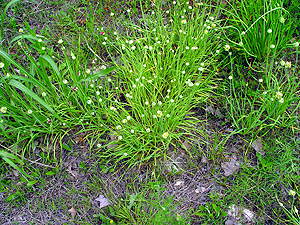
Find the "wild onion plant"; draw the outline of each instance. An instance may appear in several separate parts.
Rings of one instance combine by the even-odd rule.
[[[191,5],[187,2],[181,3],[174,1],[170,10],[160,10],[159,2],[152,13],[143,13],[143,17],[139,23],[126,23],[129,32],[105,29],[100,37],[104,46],[114,47],[120,56],[114,63],[117,68],[114,75],[105,80],[111,84],[111,93],[102,101],[109,102],[107,106],[108,121],[106,125],[114,142],[109,144],[108,149],[101,151],[101,156],[106,160],[118,156],[117,161],[124,161],[131,166],[154,159],[166,154],[166,151],[173,140],[178,140],[191,129],[197,121],[193,116],[191,110],[196,107],[201,106],[208,98],[216,86],[214,81],[215,67],[215,61],[219,56],[219,36],[217,14],[200,5]]]
[[[299,72],[297,72],[296,67],[298,60],[298,42],[295,42],[292,48],[295,48],[296,57],[294,66],[290,61],[279,60],[272,56],[266,60],[271,62],[265,66],[260,78],[252,77],[251,82],[243,84],[240,79],[243,79],[243,74],[234,73],[233,64],[233,60],[231,57],[231,74],[228,78],[230,90],[230,95],[228,99],[229,106],[230,106],[228,111],[237,130],[242,134],[257,134],[261,131],[266,134],[275,127],[290,127],[298,130],[299,106],[300,102],[299,93]]]
[[[227,34],[227,41],[238,50],[244,53],[247,57],[251,56],[256,58],[259,62],[263,61],[268,55],[277,56],[280,52],[288,47],[287,45],[292,40],[292,36],[296,28],[293,25],[293,19],[283,7],[283,0],[278,0],[274,1],[238,1],[228,2],[230,9],[224,9],[224,13],[229,17],[224,28],[227,28],[225,34]]]

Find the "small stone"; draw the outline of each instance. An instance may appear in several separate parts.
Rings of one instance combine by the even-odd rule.
[[[203,187],[199,188],[201,189],[201,193],[203,193],[208,189],[204,187]]]
[[[179,186],[185,183],[183,182],[185,181],[180,181],[182,180],[178,181],[177,181],[174,186]]]
[[[225,225],[236,225],[236,221],[233,219],[228,219],[225,223]]]
[[[254,217],[254,213],[251,211],[247,209],[244,209],[243,211],[244,217],[245,215],[246,220],[250,222],[251,221],[253,221]]]

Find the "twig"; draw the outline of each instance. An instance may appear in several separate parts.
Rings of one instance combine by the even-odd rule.
[[[105,63],[101,58],[101,57],[97,55],[89,45],[85,37],[86,36],[83,36],[87,45],[87,46],[92,53],[99,59],[104,63]]]
[[[50,6],[52,7],[47,7],[47,8],[36,11],[30,13],[29,15],[37,13],[43,11],[53,8],[55,8],[55,6]]]
[[[43,2],[42,0],[32,11],[35,11]],[[41,11],[41,10],[40,9],[40,11]]]

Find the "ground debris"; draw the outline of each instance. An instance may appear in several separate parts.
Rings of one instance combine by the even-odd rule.
[[[70,221],[73,221],[75,218],[77,212],[73,207],[67,211],[71,214],[71,218]]]
[[[108,199],[103,196],[104,195],[99,195],[99,197],[94,200],[97,201],[100,203],[100,206],[98,207],[102,208],[107,206],[111,204]]]
[[[255,149],[255,151],[262,155],[263,155],[265,154],[263,150],[264,146],[262,141],[261,138],[257,138],[252,144],[251,146]]]
[[[225,174],[223,175],[228,176],[229,176],[234,173],[234,171],[240,168],[240,162],[235,160],[236,159],[231,159],[231,161],[229,162],[225,162],[221,164],[221,168],[224,170]]]
[[[226,225],[243,224],[254,224],[255,216],[254,212],[253,212],[248,209],[234,205],[231,205],[227,213],[228,217],[227,221],[225,223]]]

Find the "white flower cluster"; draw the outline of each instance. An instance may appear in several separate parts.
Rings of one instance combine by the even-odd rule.
[[[291,68],[292,64],[290,63],[292,62],[286,61],[281,60],[280,65],[285,67],[286,68]]]
[[[1,113],[6,113],[7,111],[7,107],[1,107],[0,110]]]
[[[284,102],[284,98],[282,98],[283,96],[282,92],[278,91],[277,90],[275,97],[278,98],[279,102],[282,103]]]

